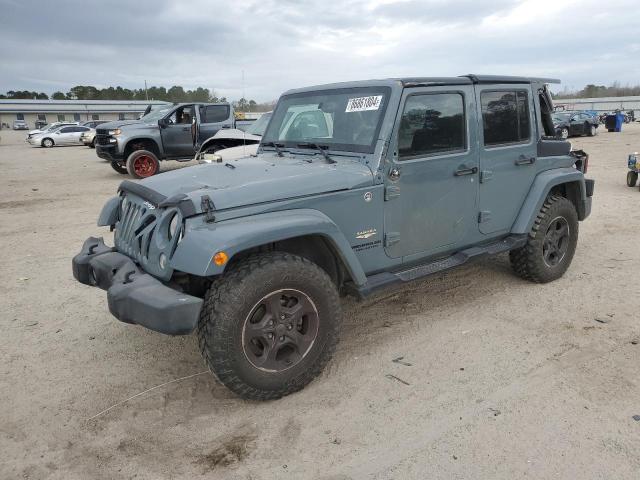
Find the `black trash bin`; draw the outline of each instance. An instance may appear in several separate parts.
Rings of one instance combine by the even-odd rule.
[[[610,114],[606,116],[605,121],[605,128],[606,128],[608,132],[613,132],[615,131],[616,123],[616,115],[614,114]]]

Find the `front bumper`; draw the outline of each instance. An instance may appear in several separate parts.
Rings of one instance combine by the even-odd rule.
[[[118,155],[117,146],[116,144],[105,145],[101,145],[96,142],[95,148],[97,156],[106,160],[111,161],[118,160],[122,160],[122,155]]]
[[[126,323],[137,324],[158,332],[173,335],[184,335],[193,332],[197,324],[203,300],[171,288],[151,275],[144,273],[132,259],[105,245],[102,238],[89,237],[84,243],[81,252],[72,259],[73,276],[81,283],[106,290],[109,310],[117,319]]]

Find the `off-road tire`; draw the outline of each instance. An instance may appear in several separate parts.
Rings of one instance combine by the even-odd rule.
[[[627,174],[627,186],[630,187],[635,187],[638,179],[638,173],[633,171],[629,171]]]
[[[515,273],[522,278],[537,283],[546,283],[560,278],[570,265],[575,252],[578,236],[578,216],[574,206],[567,198],[557,195],[552,195],[546,199],[537,216],[527,239],[527,243],[523,247],[510,251],[510,258],[511,264]],[[562,258],[557,265],[551,266],[546,263],[543,254],[543,249],[546,235],[552,222],[561,217],[565,219],[569,229],[567,249]]]
[[[197,329],[200,350],[209,369],[219,381],[242,398],[257,400],[268,400],[277,399],[300,390],[320,374],[333,355],[337,344],[341,315],[340,301],[336,287],[325,271],[306,258],[283,252],[271,252],[250,256],[233,266],[223,275],[212,283],[205,296]],[[319,321],[317,335],[312,345],[300,361],[284,371],[270,372],[261,370],[249,361],[243,346],[243,331],[249,315],[265,296],[282,289],[295,289],[302,292],[312,300],[317,309]]]
[[[126,166],[121,163],[121,162],[114,160],[113,159],[110,163],[111,167],[118,173],[123,175],[128,173]]]
[[[49,148],[53,147],[55,145],[54,141],[50,138],[46,138],[42,140],[41,145],[42,147]]]
[[[126,161],[126,168],[128,172],[133,178],[140,179],[149,177],[159,173],[160,167],[158,158],[153,152],[146,150],[134,150],[129,156]],[[138,162],[144,163],[145,167],[141,169],[137,166]]]

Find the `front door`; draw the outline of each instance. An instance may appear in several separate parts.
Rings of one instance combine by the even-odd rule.
[[[479,228],[483,234],[497,236],[510,230],[535,177],[537,148],[532,129],[535,124],[533,102],[530,84],[512,85],[476,85],[477,102],[481,109],[480,168],[481,170]]]
[[[405,88],[400,110],[389,151],[392,159],[386,171],[387,175],[385,197],[385,248],[387,255],[394,258],[403,257],[404,262],[454,249],[462,245],[469,236],[477,233],[478,154],[476,143],[476,117],[473,87],[462,85],[453,87]]]
[[[180,158],[181,157],[189,157],[194,155],[194,150],[191,129],[192,121],[194,117],[194,105],[184,105],[173,111],[167,118],[169,120],[168,125],[161,129],[161,133],[164,150],[167,156]]]

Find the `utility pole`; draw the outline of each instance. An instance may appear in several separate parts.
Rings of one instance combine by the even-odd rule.
[[[245,102],[246,104],[245,91],[245,87],[244,72],[244,68],[242,71],[242,83],[241,81],[242,89],[242,98]]]
[[[147,83],[146,79],[144,80],[145,86],[145,96],[147,101],[149,100],[148,98]]]

